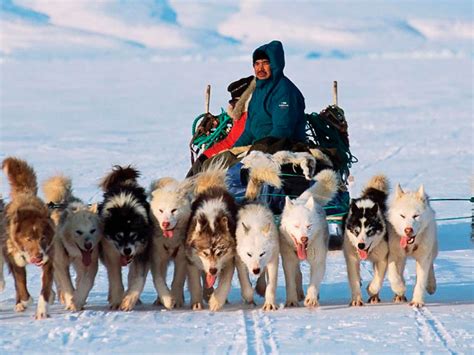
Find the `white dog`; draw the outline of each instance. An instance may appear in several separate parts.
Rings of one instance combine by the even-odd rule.
[[[410,305],[421,308],[424,304],[424,295],[425,289],[430,295],[436,291],[436,282],[433,264],[438,252],[436,223],[435,214],[429,204],[428,198],[422,185],[417,192],[404,192],[398,184],[394,198],[389,208],[389,220],[394,230],[389,236],[389,255],[388,276],[392,289],[395,294],[394,302],[406,301],[405,293],[406,289],[403,274],[407,257],[413,257],[416,261],[416,284]]]
[[[328,203],[337,191],[338,181],[335,171],[329,170],[324,170],[314,177],[316,183],[307,190],[299,197],[293,201],[287,197],[281,220],[280,230],[281,234],[280,246],[286,283],[286,306],[298,306],[299,261],[307,260],[310,264],[310,282],[304,302],[305,306],[310,307],[318,306],[319,288],[325,272],[326,260],[329,238],[328,224],[323,206]]]
[[[249,276],[250,273],[259,279],[257,293],[265,296],[265,302],[263,306],[263,310],[277,310],[275,293],[276,295],[279,255],[279,237],[278,230],[275,224],[273,214],[267,207],[256,204],[248,204],[241,208],[238,214],[236,234],[237,248],[236,265],[241,286],[242,296],[247,303],[253,304],[253,290]],[[265,276],[268,276],[268,286],[266,285]]]
[[[180,184],[174,178],[163,178],[152,184],[151,191],[152,199],[150,205],[153,214],[160,228],[156,228],[156,232],[152,242],[151,259],[151,271],[154,283],[160,301],[167,309],[184,306],[184,297],[183,292],[187,271],[187,263],[184,248],[184,241],[186,237],[186,230],[191,211],[190,183],[186,180]],[[166,280],[167,268],[170,260],[174,260],[174,273],[171,290],[167,287]]]
[[[89,293],[93,286],[98,269],[98,261],[99,257],[98,244],[102,237],[101,226],[96,205],[89,208],[72,195],[71,180],[63,176],[54,176],[46,181],[43,186],[44,193],[47,201],[61,207],[55,210],[53,219],[57,224],[56,232],[54,240],[54,276],[59,293],[60,300],[65,304],[65,308],[72,311],[81,310],[84,306]],[[76,284],[74,288],[70,274],[70,268],[71,264],[76,272]]]

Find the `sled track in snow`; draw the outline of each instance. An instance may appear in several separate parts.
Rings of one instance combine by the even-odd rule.
[[[456,345],[454,339],[449,333],[442,323],[433,315],[429,309],[426,306],[420,309],[414,307],[415,317],[416,323],[419,330],[422,341],[428,346],[432,341],[432,333],[438,339],[447,351],[451,354],[456,354],[457,352],[452,348]]]
[[[247,354],[255,354],[259,355],[264,354],[278,354],[278,346],[273,336],[273,330],[271,326],[271,320],[260,310],[248,310],[242,312],[243,319],[245,327],[245,331],[247,339]]]

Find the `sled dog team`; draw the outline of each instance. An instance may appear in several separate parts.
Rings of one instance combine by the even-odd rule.
[[[48,206],[37,195],[38,186],[35,172],[25,161],[8,156],[2,163],[2,168],[11,185],[11,202],[1,206],[0,231],[3,252],[0,256],[0,289],[4,288],[3,265],[5,259],[14,278],[16,293],[15,311],[22,312],[33,301],[27,289],[26,264],[31,263],[42,268],[41,287],[36,313],[36,319],[48,317],[48,305],[54,301],[53,280],[60,300],[67,310],[76,311],[83,309],[97,273],[99,260],[105,265],[109,280],[108,302],[111,309],[132,310],[138,302],[150,270],[158,296],[155,303],[170,309],[184,306],[184,284],[187,279],[192,310],[201,310],[206,302],[211,311],[220,310],[226,302],[235,268],[241,285],[242,298],[246,303],[255,304],[253,283],[256,293],[264,298],[263,310],[277,310],[276,294],[279,258],[281,254],[286,284],[286,306],[297,306],[301,300],[308,307],[318,307],[320,286],[325,273],[329,234],[324,207],[337,192],[339,181],[334,170],[322,170],[313,178],[314,184],[295,199],[286,198],[279,227],[275,224],[274,215],[266,206],[251,202],[239,206],[226,188],[226,170],[217,163],[192,178],[180,182],[172,178],[163,178],[152,183],[149,194],[138,183],[139,172],[133,168],[116,166],[102,181],[103,200],[100,204],[89,207],[72,194],[71,179],[60,175],[48,179],[42,187]],[[423,307],[425,290],[432,295],[436,288],[433,262],[437,254],[436,226],[433,211],[422,186],[416,192],[405,192],[397,185],[392,202],[388,205],[389,184],[386,177],[379,175],[370,180],[359,198],[353,198],[345,220],[343,249],[352,296],[350,304],[357,307],[364,304],[361,291],[360,264],[363,259],[373,263],[373,278],[367,288],[370,303],[380,303],[379,293],[386,271],[397,302],[406,301],[406,288],[403,276],[407,256],[416,258],[416,284],[410,305]],[[304,260],[310,264],[310,281],[305,295],[300,265]],[[166,284],[167,266],[174,261],[174,273],[171,285]],[[122,269],[129,266],[127,289],[122,282]],[[70,266],[77,272],[75,282],[71,279]]]

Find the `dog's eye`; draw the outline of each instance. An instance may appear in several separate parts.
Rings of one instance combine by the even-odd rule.
[[[218,256],[219,256],[223,253],[221,252],[223,251],[220,250],[216,251],[215,255]]]
[[[419,218],[419,215],[415,215],[414,214],[413,219],[415,219],[415,220]]]
[[[91,234],[95,233],[96,229],[91,229],[90,231],[90,235]]]
[[[400,218],[401,216],[404,220],[405,218],[405,216],[401,214],[400,213]]]
[[[260,257],[263,257],[264,256],[266,252],[262,252],[260,255]]]
[[[76,234],[79,235],[83,235],[83,232],[80,230],[76,230]]]
[[[159,212],[161,213],[165,212],[161,209],[159,209]]]
[[[252,257],[252,254],[248,252],[247,251],[247,255],[250,257]]]
[[[310,224],[305,227],[308,229],[310,229],[312,226],[312,224]]]
[[[177,210],[178,209],[175,209],[171,210],[171,213],[174,214]]]
[[[299,228],[301,226],[297,224],[294,225],[295,228]]]
[[[209,256],[209,253],[205,251],[203,251],[203,255],[207,257]]]
[[[368,230],[367,233],[368,236],[372,236],[374,233],[374,231],[372,230]]]

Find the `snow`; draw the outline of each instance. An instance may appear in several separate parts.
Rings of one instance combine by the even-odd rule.
[[[228,100],[227,84],[251,73],[250,55],[255,46],[281,35],[287,54],[286,74],[305,93],[307,112],[319,111],[331,102],[332,80],[339,81],[339,102],[348,120],[352,153],[360,160],[350,169],[356,180],[354,195],[372,175],[383,172],[395,183],[412,190],[422,184],[432,198],[469,198],[472,194],[473,77],[472,72],[472,4],[468,1],[445,2],[365,1],[352,8],[347,2],[277,2],[273,7],[262,1],[211,1],[201,4],[179,1],[143,1],[137,9],[131,1],[65,1],[5,1],[0,8],[2,23],[0,30],[0,160],[11,154],[26,159],[35,167],[40,183],[59,171],[72,177],[75,193],[86,202],[101,201],[97,182],[116,164],[134,164],[142,173],[141,183],[146,187],[154,179],[165,176],[183,178],[189,166],[188,146],[192,119],[204,110],[204,87],[212,83],[211,112],[218,113]],[[438,224],[440,252],[434,264],[439,288],[422,310],[391,303],[392,293],[386,280],[381,293],[382,304],[350,309],[345,263],[341,251],[330,252],[318,310],[285,309],[284,275],[280,269],[277,300],[283,309],[269,314],[242,304],[237,276],[233,282],[228,305],[220,312],[180,310],[166,311],[151,305],[157,296],[149,276],[142,298],[143,304],[130,313],[108,311],[106,271],[101,267],[84,312],[66,313],[58,303],[51,307],[51,318],[44,321],[33,321],[34,306],[22,314],[14,313],[15,294],[12,276],[6,275],[6,290],[0,294],[0,352],[123,352],[198,353],[421,352],[473,353],[474,296],[473,251],[469,219]],[[438,218],[471,216],[472,203],[432,202]],[[40,272],[35,266],[28,266],[28,282],[32,296],[38,300]],[[409,297],[415,282],[415,263],[409,260],[406,275]],[[362,273],[364,288],[371,277],[370,266],[364,262]],[[2,174],[1,194],[7,198],[9,189]],[[158,40],[161,35],[173,40],[173,46]],[[302,265],[306,286],[309,274],[308,265]]]

